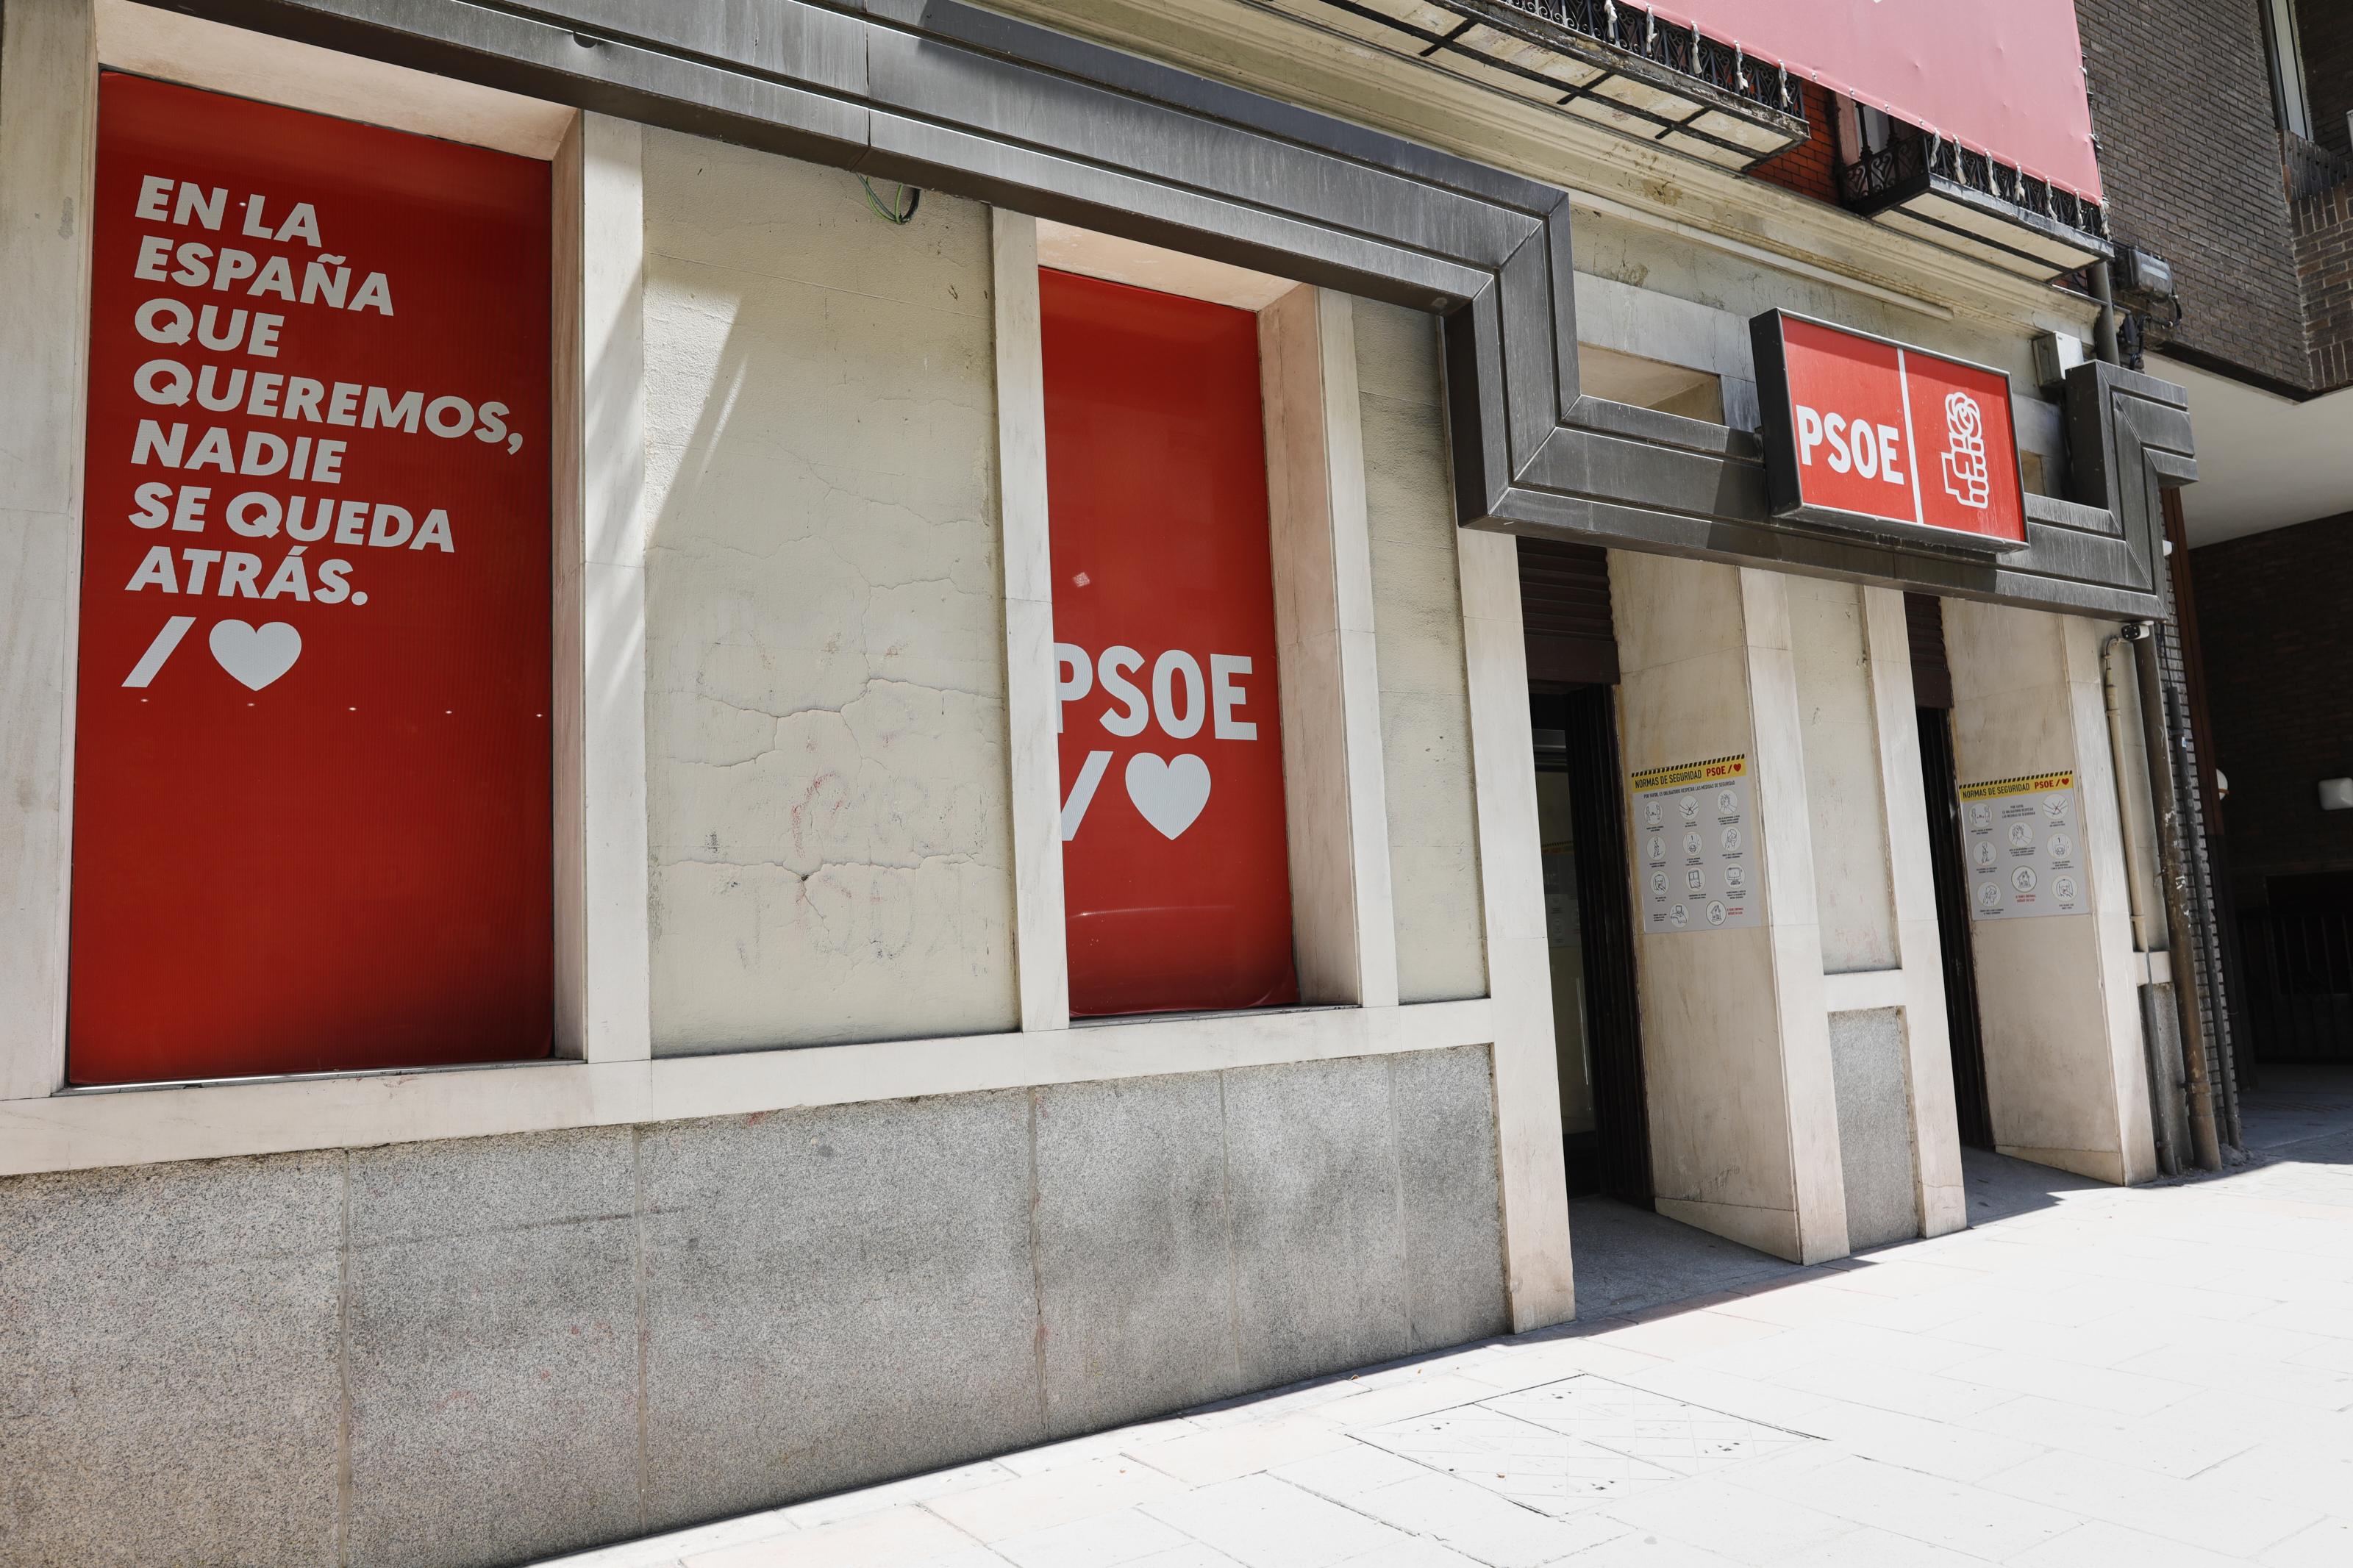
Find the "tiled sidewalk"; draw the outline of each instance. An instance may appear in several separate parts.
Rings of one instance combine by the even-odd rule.
[[[2089,1187],[1992,1160],[1972,1161],[1972,1194],[2000,1216],[1968,1231],[1637,1312],[1365,1372],[959,1468],[565,1560],[565,1568],[1255,1568],[1801,1564],[2179,1568],[2251,1561],[2281,1568],[2347,1568],[2353,1561],[2353,1080],[2309,1079],[2250,1100],[2249,1138],[2262,1163],[2216,1179],[2127,1192]]]

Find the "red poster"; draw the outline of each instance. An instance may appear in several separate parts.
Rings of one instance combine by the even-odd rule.
[[[1295,1002],[1267,488],[1255,317],[1240,310],[1047,270],[1040,277],[1070,987],[1074,1015],[1262,1006]]]
[[[532,160],[111,73],[101,82],[73,815],[69,1068],[74,1082],[97,1084],[543,1057],[551,1046],[549,169]]]
[[[1999,550],[2024,544],[2024,504],[2008,376],[2003,373],[1774,310],[1751,321],[1772,497],[1777,512],[1806,521],[1880,528]]]

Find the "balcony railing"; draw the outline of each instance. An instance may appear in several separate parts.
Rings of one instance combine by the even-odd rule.
[[[1888,195],[1919,184],[1931,174],[2092,238],[2106,239],[2105,216],[2101,205],[2024,173],[1985,153],[1971,151],[1952,141],[1905,127],[1912,134],[1893,140],[1889,145],[1841,168],[1842,193],[1850,205],[1867,209]]]
[[[1841,201],[1852,211],[1905,228],[2030,276],[2047,279],[2114,254],[2105,214],[2099,203],[2042,180],[1986,153],[1900,121],[1887,120],[1883,145],[1859,153],[1842,147],[1840,174]]]
[[[1614,4],[1614,0],[1489,0],[1493,9],[1517,12],[1656,65],[1771,110],[1803,116],[1802,94],[1784,67],[1747,58],[1736,45],[1728,44],[1633,5]]]
[[[1541,103],[1609,129],[1726,168],[1744,169],[1806,141],[1810,132],[1801,84],[1780,65],[1750,58],[1739,47],[1616,0],[1255,0],[1487,87]]]

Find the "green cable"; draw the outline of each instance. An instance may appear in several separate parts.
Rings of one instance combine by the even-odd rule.
[[[887,206],[879,197],[870,179],[860,175],[860,184],[869,203],[875,212],[888,222],[902,226],[911,222],[920,204],[923,192],[918,188],[902,184],[897,188],[899,196],[905,199],[902,208],[896,200]]]

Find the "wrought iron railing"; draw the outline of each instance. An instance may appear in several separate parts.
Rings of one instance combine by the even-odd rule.
[[[1740,47],[1658,16],[1646,9],[1609,0],[1489,0],[1498,9],[1514,11],[1568,32],[1608,46],[1779,113],[1804,116],[1802,91],[1783,66],[1749,58]]]
[[[1866,208],[1878,205],[1875,199],[1916,184],[1926,175],[1934,175],[2083,234],[2105,239],[2108,234],[2103,205],[1946,138],[1898,122],[1887,146],[1841,166],[1841,190],[1847,204]]]
[[[2245,1000],[2258,1059],[2286,1061],[2353,1061],[2353,913],[2257,910],[2242,912],[2240,921],[2242,962],[2245,972]]]

